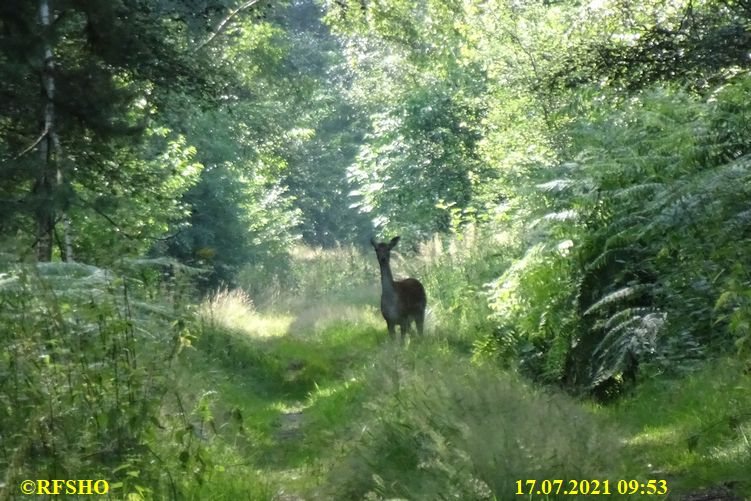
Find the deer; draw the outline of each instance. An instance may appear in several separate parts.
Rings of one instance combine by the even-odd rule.
[[[398,244],[400,237],[396,236],[387,243],[378,243],[371,237],[370,241],[375,250],[380,269],[382,290],[381,299],[381,312],[386,322],[390,338],[394,341],[396,334],[396,325],[400,325],[402,343],[414,319],[418,334],[422,337],[427,299],[424,287],[417,279],[410,278],[394,281],[390,265],[391,250]]]

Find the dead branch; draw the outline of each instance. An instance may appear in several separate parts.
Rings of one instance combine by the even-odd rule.
[[[226,17],[219,22],[217,26],[209,37],[198,45],[193,51],[194,53],[199,51],[210,43],[228,27],[229,23],[236,15],[258,3],[261,0],[249,0],[230,12]]]

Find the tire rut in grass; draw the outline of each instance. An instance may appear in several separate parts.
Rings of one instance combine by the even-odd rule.
[[[279,442],[287,442],[300,438],[300,430],[303,418],[303,405],[297,401],[290,411],[284,412],[280,415],[278,424],[279,428],[275,436]],[[287,366],[284,377],[285,381],[294,383],[305,368],[305,361],[296,359],[291,361]]]
[[[293,411],[282,413],[279,420],[279,429],[277,432],[277,440],[281,442],[296,440],[301,437],[301,433],[300,429],[303,417],[303,410],[298,411]]]

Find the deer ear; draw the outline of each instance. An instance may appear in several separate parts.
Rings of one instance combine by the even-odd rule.
[[[389,248],[392,249],[397,245],[400,239],[400,236],[396,236],[391,240],[389,244]]]
[[[375,248],[377,247],[377,244],[374,238],[371,235],[370,241],[371,245]]]

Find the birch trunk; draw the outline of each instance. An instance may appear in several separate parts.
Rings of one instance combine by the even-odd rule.
[[[39,0],[39,14],[41,27],[46,39],[44,45],[44,62],[42,72],[42,84],[44,100],[44,124],[43,135],[40,145],[40,154],[41,166],[34,190],[37,201],[37,260],[42,261],[50,261],[52,257],[53,236],[58,213],[59,204],[56,195],[59,188],[62,183],[62,172],[59,167],[60,151],[60,144],[55,125],[55,108],[54,101],[56,88],[54,79],[55,61],[52,44],[49,39],[52,20],[51,15],[51,0]],[[62,214],[64,225],[64,236],[65,248],[63,252],[66,261],[73,262],[72,245],[69,228],[69,220],[66,215]]]

